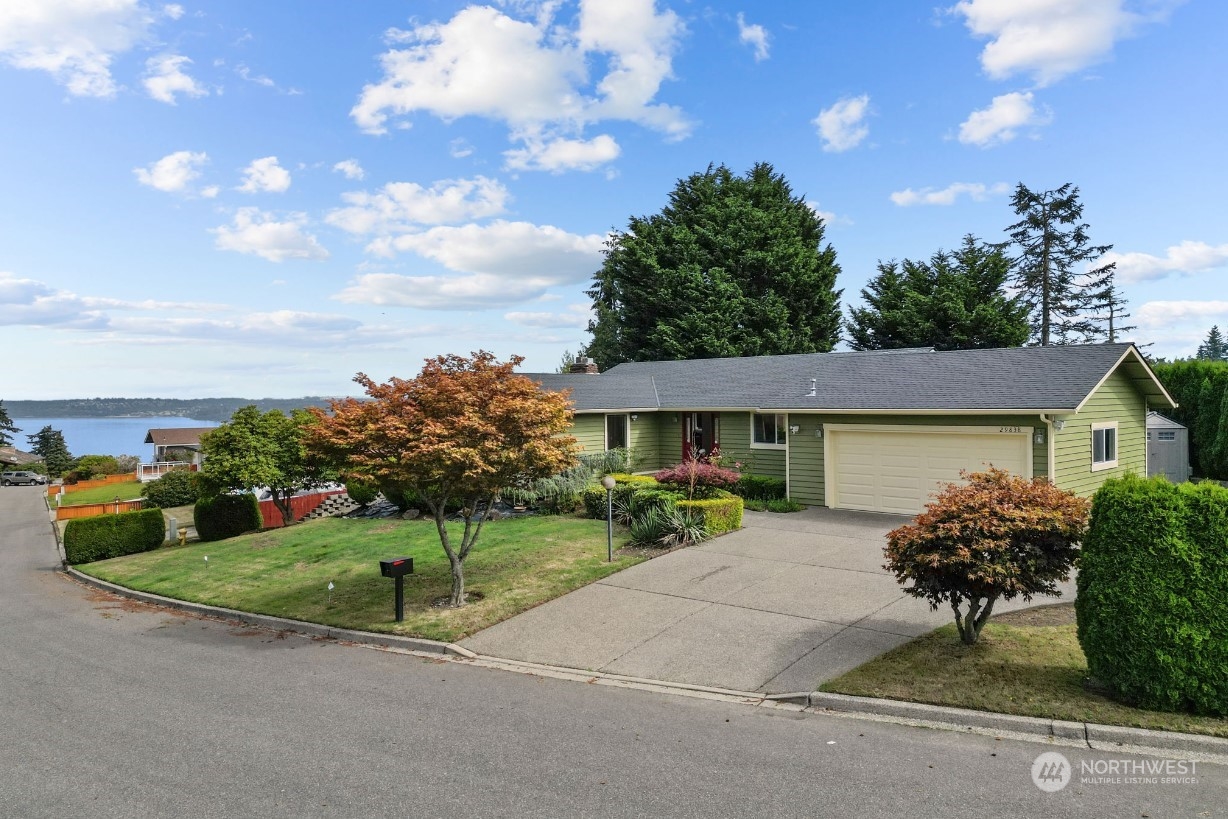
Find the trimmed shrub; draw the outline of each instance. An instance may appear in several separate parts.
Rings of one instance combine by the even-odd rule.
[[[608,477],[612,477],[618,485],[633,485],[638,487],[658,485],[658,482],[654,477],[646,475],[640,475],[625,473],[610,473]]]
[[[1120,700],[1149,709],[1228,716],[1228,512],[1228,490],[1209,483],[1175,486],[1164,480],[1128,477],[1106,481],[1094,496],[1090,529],[1082,550],[1076,601],[1078,635],[1091,673]]]
[[[786,485],[783,479],[768,476],[751,474],[741,474],[737,482],[730,490],[735,494],[747,500],[767,501],[785,499]]]
[[[590,486],[581,496],[585,517],[604,520],[607,513],[607,505],[606,490],[600,486]],[[638,491],[644,491],[633,485],[619,485],[614,488],[612,501],[616,511],[620,506],[624,508],[629,506],[631,496]]]
[[[346,481],[345,486],[346,492],[349,498],[354,502],[365,507],[374,501],[379,495],[379,490],[377,486],[371,483],[356,479]]]
[[[793,513],[798,512],[805,508],[803,505],[789,498],[780,498],[766,501],[766,511],[776,513]]]
[[[708,536],[713,536],[741,528],[744,506],[742,497],[726,493],[725,497],[697,500],[677,500],[676,507],[681,511],[689,511],[699,516]]]
[[[69,520],[65,528],[64,545],[66,559],[69,564],[77,565],[115,557],[149,551],[163,545],[165,533],[165,523],[161,510],[157,508]]]
[[[143,485],[141,495],[153,506],[163,508],[182,506],[194,503],[199,497],[198,488],[193,473],[185,469],[175,469],[152,482]]]
[[[194,525],[201,541],[213,541],[225,539],[262,528],[263,521],[255,495],[248,493],[234,495],[226,494],[198,500],[194,509]]]
[[[87,480],[106,475],[118,474],[120,470],[118,462],[115,457],[108,455],[85,455],[78,458],[73,462],[72,470],[77,473],[78,480]]]
[[[715,496],[715,490],[728,488],[736,485],[741,476],[736,471],[696,460],[688,460],[674,466],[657,472],[654,476],[658,482],[685,492],[689,499],[703,499]]]

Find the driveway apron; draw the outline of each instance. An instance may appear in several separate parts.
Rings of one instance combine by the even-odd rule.
[[[894,577],[882,568],[886,533],[910,519],[906,517],[814,508],[796,514],[745,513],[744,528],[696,546],[649,560],[489,628],[462,641],[461,645],[485,655],[726,689],[778,693],[811,690],[819,684],[953,619],[948,607],[933,612],[925,602],[904,595]],[[998,605],[998,612],[1055,601],[1051,597]],[[1074,599],[1074,580],[1062,587],[1063,600]]]

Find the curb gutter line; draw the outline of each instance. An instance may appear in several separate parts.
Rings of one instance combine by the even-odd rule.
[[[1228,765],[1228,739],[1191,734],[1011,715],[902,701],[820,692],[802,692],[766,695],[761,692],[747,692],[578,669],[480,655],[455,643],[340,628],[201,604],[130,589],[84,574],[67,565],[63,571],[76,581],[119,596],[180,611],[234,621],[275,631],[288,631],[314,637],[343,641],[363,646],[421,653],[511,671],[612,686],[831,715],[907,724],[1098,750],[1185,757]]]

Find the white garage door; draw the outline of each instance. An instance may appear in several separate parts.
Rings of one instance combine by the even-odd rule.
[[[825,456],[828,506],[839,508],[907,514],[919,513],[941,484],[960,480],[960,470],[981,471],[989,465],[1031,477],[1031,427],[927,427],[923,428],[877,427],[843,427],[827,425]]]

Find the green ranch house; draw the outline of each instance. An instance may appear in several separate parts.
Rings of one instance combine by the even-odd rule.
[[[726,462],[741,461],[744,470],[785,479],[789,496],[804,504],[911,515],[919,512],[939,483],[957,480],[962,469],[979,470],[990,464],[1017,474],[1046,477],[1058,486],[1089,496],[1106,478],[1132,472],[1146,476],[1146,419],[1148,411],[1174,408],[1175,403],[1132,343],[937,352],[923,349],[625,363],[602,373],[526,374],[549,390],[570,390],[576,415],[573,433],[586,451],[627,447],[634,471],[653,471],[694,455],[721,454]]]

